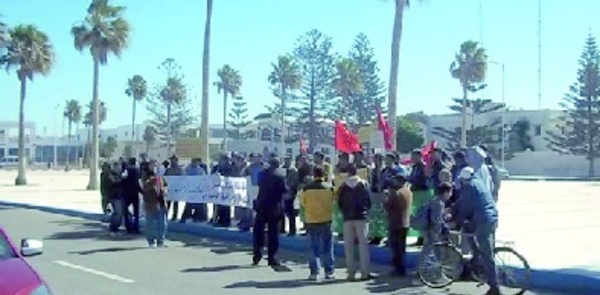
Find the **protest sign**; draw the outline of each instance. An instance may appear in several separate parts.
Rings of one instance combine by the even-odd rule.
[[[203,175],[199,176],[165,176],[168,186],[168,199],[174,201],[179,201],[189,203],[211,203],[219,205],[252,208],[252,201],[249,197],[246,178],[240,177],[224,177],[217,175]]]

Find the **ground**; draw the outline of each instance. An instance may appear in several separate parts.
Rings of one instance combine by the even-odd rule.
[[[219,294],[247,294],[260,289],[261,294],[279,294],[283,291],[295,294],[315,293],[320,294],[483,294],[486,288],[469,283],[457,283],[447,290],[433,290],[421,287],[415,279],[397,280],[382,276],[369,283],[348,283],[341,281],[328,284],[313,284],[303,280],[307,275],[306,258],[294,253],[284,253],[285,270],[277,272],[266,266],[252,268],[249,264],[251,259],[248,246],[227,244],[186,235],[170,235],[170,247],[166,249],[147,249],[142,238],[124,236],[113,238],[106,234],[105,226],[98,222],[12,207],[0,207],[0,222],[16,240],[26,237],[43,239],[45,243],[45,254],[30,260],[34,267],[39,270],[58,294],[112,294],[168,294],[172,292]],[[593,255],[600,238],[588,233],[600,231],[600,203],[595,199],[600,191],[599,183],[575,182],[533,182],[505,181],[500,198],[500,226],[497,239],[513,242],[516,249],[526,257],[535,269],[576,269],[590,271],[600,271],[600,257]],[[86,191],[87,176],[85,172],[78,171],[64,172],[32,171],[28,172],[28,187],[15,187],[12,182],[15,171],[0,171],[0,200],[93,212],[100,212],[99,193]],[[558,255],[548,246],[566,240],[569,248]],[[379,266],[375,270],[385,274],[386,268]],[[535,291],[531,294],[549,294]],[[338,274],[344,276],[343,268]]]

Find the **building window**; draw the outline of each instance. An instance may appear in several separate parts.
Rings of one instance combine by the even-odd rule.
[[[537,136],[541,136],[542,130],[542,126],[540,125],[535,125],[534,131],[534,135]]]

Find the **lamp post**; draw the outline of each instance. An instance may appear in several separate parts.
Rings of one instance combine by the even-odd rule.
[[[505,64],[503,63],[498,62],[494,61],[490,61],[491,64],[495,64],[501,66],[502,72],[502,105],[501,122],[502,126],[501,143],[501,165],[503,169],[505,166],[506,144],[506,133],[507,129],[505,125],[506,121],[505,120],[506,107],[505,96],[505,89],[506,91],[505,82]]]

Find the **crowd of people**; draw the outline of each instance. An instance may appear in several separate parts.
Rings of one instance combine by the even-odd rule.
[[[416,246],[427,246],[445,237],[449,228],[458,228],[474,234],[475,238],[471,245],[485,269],[491,295],[499,294],[493,255],[494,238],[498,220],[496,204],[500,187],[500,180],[497,168],[483,146],[477,146],[456,152],[451,156],[441,149],[436,149],[425,155],[419,150],[413,150],[409,161],[402,161],[397,153],[366,155],[362,152],[351,154],[340,154],[335,166],[319,152],[280,159],[275,155],[252,154],[248,155],[233,153],[221,156],[217,164],[210,168],[199,159],[194,159],[183,169],[175,155],[161,165],[143,155],[138,165],[135,158],[104,165],[102,175],[102,206],[111,212],[110,231],[116,234],[123,223],[129,234],[139,234],[140,202],[138,195],[142,195],[146,224],[145,233],[150,247],[166,247],[165,240],[169,211],[172,210],[171,221],[185,222],[190,219],[196,222],[207,222],[217,227],[230,227],[234,216],[240,231],[253,231],[253,265],[259,264],[263,257],[266,230],[268,265],[279,266],[277,256],[281,232],[293,236],[299,233],[297,219],[301,220],[310,248],[309,280],[317,280],[322,267],[325,280],[335,279],[334,232],[344,243],[348,280],[356,280],[356,273],[360,272],[360,280],[370,280],[369,244],[388,244],[392,253],[393,276],[405,276],[407,272],[405,264],[406,242],[411,226],[419,231]],[[233,215],[229,206],[215,205],[213,217],[209,219],[208,204],[185,204],[182,217],[178,217],[179,203],[170,201],[165,176],[190,175],[203,175],[208,173],[229,177],[246,177],[248,181],[248,193],[254,201],[253,208],[235,208]],[[373,230],[369,225],[373,221],[370,213],[378,206],[385,212],[384,217],[387,226],[382,230]],[[425,226],[416,227],[424,207],[427,211]],[[358,251],[358,267],[355,255]]]

